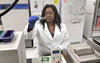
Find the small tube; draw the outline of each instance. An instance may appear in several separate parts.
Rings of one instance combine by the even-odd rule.
[[[40,17],[40,20],[45,20],[45,17]]]

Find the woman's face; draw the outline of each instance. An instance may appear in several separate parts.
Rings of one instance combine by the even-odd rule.
[[[47,8],[45,12],[45,18],[48,23],[50,23],[54,21],[54,14],[55,14],[52,9],[53,8]]]

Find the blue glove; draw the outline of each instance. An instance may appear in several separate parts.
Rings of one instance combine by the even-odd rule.
[[[39,17],[37,16],[32,16],[29,18],[29,22],[27,31],[30,32],[33,28],[37,20],[39,20]]]
[[[37,16],[31,16],[29,19],[29,23],[35,23],[38,19],[39,21],[39,17]]]

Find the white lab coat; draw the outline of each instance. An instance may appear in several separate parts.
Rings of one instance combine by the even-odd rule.
[[[43,29],[43,25],[39,23],[41,22],[37,21],[35,24],[35,26],[33,30],[34,31],[32,31],[28,33],[24,30],[25,34],[26,36],[27,34],[27,38],[31,38],[32,36],[33,40],[35,36],[36,38],[36,35],[39,42],[38,43],[38,52],[40,56],[41,56],[45,55],[50,54],[51,50],[50,52],[50,49],[59,47],[61,50],[68,48],[70,44],[68,41],[68,32],[66,27],[62,22],[61,25],[61,30],[59,29],[57,25],[55,25],[54,37],[52,37],[51,33],[50,33],[48,28],[47,23],[45,23],[45,27]],[[27,30],[27,27],[26,28]]]

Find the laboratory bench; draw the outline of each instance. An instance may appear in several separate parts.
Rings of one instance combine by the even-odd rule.
[[[4,42],[0,42],[0,63],[26,63],[26,58],[25,47],[24,36],[22,31],[15,31],[14,34],[14,36],[11,42],[5,43]]]

